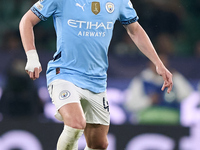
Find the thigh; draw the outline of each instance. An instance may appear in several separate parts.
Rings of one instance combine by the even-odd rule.
[[[50,84],[48,89],[51,97],[52,99],[53,105],[54,103],[57,110],[55,116],[58,120],[63,121],[67,125],[74,128],[84,128],[85,126],[85,119],[84,115],[80,102],[80,96],[78,92],[77,93],[77,88],[73,83],[63,80],[62,80],[59,79],[54,81]]]
[[[66,104],[59,109],[59,113],[60,113],[63,119],[65,125],[67,125],[73,128],[80,129],[84,129],[86,124],[85,117],[81,106],[80,103],[69,103],[67,104]]]
[[[86,127],[84,131],[85,138],[87,143],[87,146],[94,149],[106,149],[107,145],[108,145],[108,141],[107,136],[109,128],[109,125],[92,124],[87,123],[86,126]]]

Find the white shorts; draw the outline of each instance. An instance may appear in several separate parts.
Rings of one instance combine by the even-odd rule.
[[[57,79],[50,83],[48,87],[48,90],[53,103],[55,106],[57,110],[55,116],[58,120],[63,121],[62,117],[58,111],[60,108],[66,104],[71,103],[81,103],[85,115],[86,121],[87,123],[96,124],[109,125],[110,123],[110,118],[109,107],[106,92],[100,93],[94,93],[90,91],[76,86],[72,83],[68,81],[60,79]]]

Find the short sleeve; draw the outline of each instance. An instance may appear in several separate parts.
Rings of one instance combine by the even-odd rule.
[[[56,12],[57,6],[57,1],[59,0],[40,0],[34,4],[31,8],[31,11],[39,18],[44,21],[49,17]]]
[[[122,6],[120,12],[119,20],[123,25],[127,25],[137,21],[139,18],[137,15],[137,14],[134,8],[133,7],[133,6],[130,0],[122,0],[123,2],[122,1]]]

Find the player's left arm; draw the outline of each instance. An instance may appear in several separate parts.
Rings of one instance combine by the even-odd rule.
[[[172,89],[173,83],[172,79],[172,75],[170,72],[164,65],[157,54],[154,47],[151,42],[151,41],[148,36],[144,30],[138,22],[135,22],[124,26],[128,33],[130,37],[140,50],[140,51],[152,61],[156,67],[157,73],[162,76],[164,80],[164,85],[163,83],[162,90],[163,90],[166,88],[168,88],[167,92],[168,92],[169,94]]]

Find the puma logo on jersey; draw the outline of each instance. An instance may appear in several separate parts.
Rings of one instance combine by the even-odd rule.
[[[80,7],[84,12],[84,9],[85,3],[82,7],[79,3],[76,3],[76,6]]]

